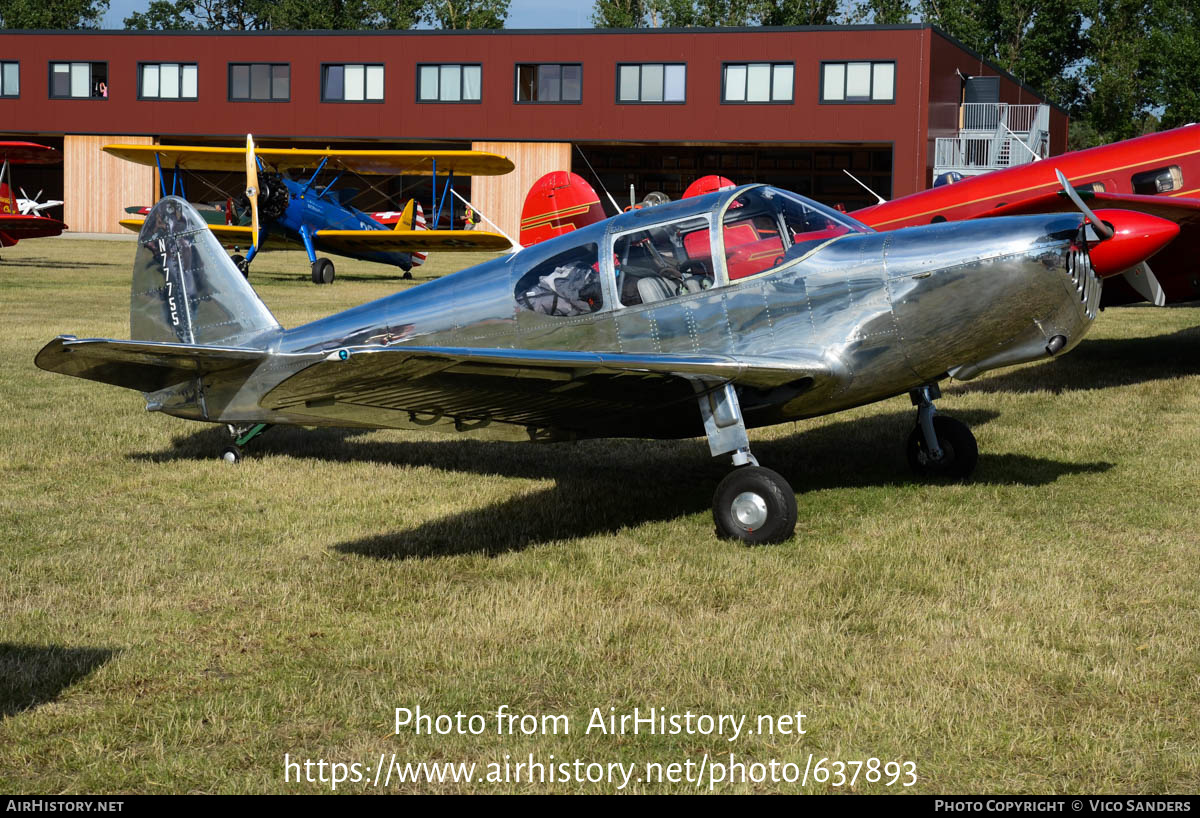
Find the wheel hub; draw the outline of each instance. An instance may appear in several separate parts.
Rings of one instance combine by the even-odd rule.
[[[763,497],[756,493],[747,491],[737,495],[732,502],[731,509],[734,518],[739,526],[747,531],[754,531],[760,528],[766,523],[768,515],[767,505]]]

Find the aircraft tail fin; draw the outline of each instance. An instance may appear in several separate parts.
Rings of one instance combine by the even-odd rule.
[[[395,226],[394,230],[428,230],[422,206],[414,199],[410,199],[405,206],[400,217]],[[427,259],[427,253],[414,251],[410,255],[411,263],[413,267],[421,266]]]
[[[527,196],[522,210],[519,243],[526,247],[603,220],[606,216],[595,191],[581,176],[564,171],[555,171],[541,177],[532,187]]]
[[[151,209],[139,233],[131,290],[130,329],[132,340],[179,344],[249,348],[263,348],[264,338],[282,328],[220,245],[203,218],[184,199],[166,196]]]

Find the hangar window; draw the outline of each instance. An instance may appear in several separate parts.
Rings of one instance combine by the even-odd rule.
[[[1138,173],[1133,175],[1131,180],[1134,194],[1152,195],[1182,189],[1183,183],[1181,168],[1176,165]]]
[[[516,64],[516,101],[522,103],[581,103],[582,81],[582,64],[559,64]]]
[[[49,94],[50,98],[81,98],[104,99],[108,97],[107,62],[51,62]]]
[[[805,257],[832,241],[851,233],[870,232],[869,228],[844,214],[798,195],[777,188],[762,186],[747,190],[730,203],[723,218],[723,240],[728,275],[731,281],[764,272]]]
[[[285,63],[229,63],[229,101],[288,101],[290,97],[290,65]]]
[[[514,293],[517,304],[524,309],[546,315],[566,317],[591,313],[603,308],[603,297],[599,271],[598,244],[588,243],[552,257],[534,267],[518,280]]]
[[[648,64],[618,64],[617,71],[618,103],[684,103],[686,95],[686,65],[680,64],[646,63]]]
[[[417,102],[481,102],[481,64],[427,64],[417,66],[418,89]]]
[[[621,303],[626,306],[648,303],[707,289],[713,285],[709,221],[704,217],[694,217],[621,234],[614,241],[613,248],[617,288]]]
[[[895,61],[868,62],[864,61],[849,62],[822,62],[821,103],[894,103]]]
[[[4,61],[0,63],[0,97],[19,97],[19,63],[15,61]]]
[[[196,64],[166,63],[141,63],[139,67],[139,99],[173,99],[196,100],[198,93],[198,69]]]
[[[382,102],[384,98],[384,68],[382,64],[324,64],[322,68],[322,94],[321,98],[323,102]]]
[[[793,85],[794,63],[728,63],[723,66],[722,101],[726,103],[791,103],[793,99]]]

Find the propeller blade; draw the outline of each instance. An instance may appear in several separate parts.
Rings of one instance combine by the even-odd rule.
[[[1144,262],[1135,267],[1126,271],[1123,275],[1128,284],[1149,302],[1157,306],[1164,306],[1166,302],[1165,293],[1161,285],[1152,271],[1148,263]]]
[[[259,217],[258,202],[259,184],[258,171],[252,135],[248,134],[246,141],[246,194],[251,210],[251,246],[257,253],[257,248],[259,233]]]
[[[1113,229],[1101,221],[1083,201],[1061,170],[1056,168],[1055,173],[1059,182],[1067,196],[1081,213],[1087,218],[1096,234],[1102,241],[1112,237],[1114,233]]]

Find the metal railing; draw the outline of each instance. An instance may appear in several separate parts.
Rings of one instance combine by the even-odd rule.
[[[976,104],[962,105],[962,126],[958,136],[935,139],[934,176],[949,171],[957,171],[969,175],[1025,164],[1045,157],[1048,151],[1049,137],[1049,105]]]
[[[995,131],[1003,126],[1014,132],[1025,133],[1034,130],[1040,119],[1048,118],[1048,105],[1012,105],[1005,103],[970,103],[962,105],[962,118],[961,131]]]

